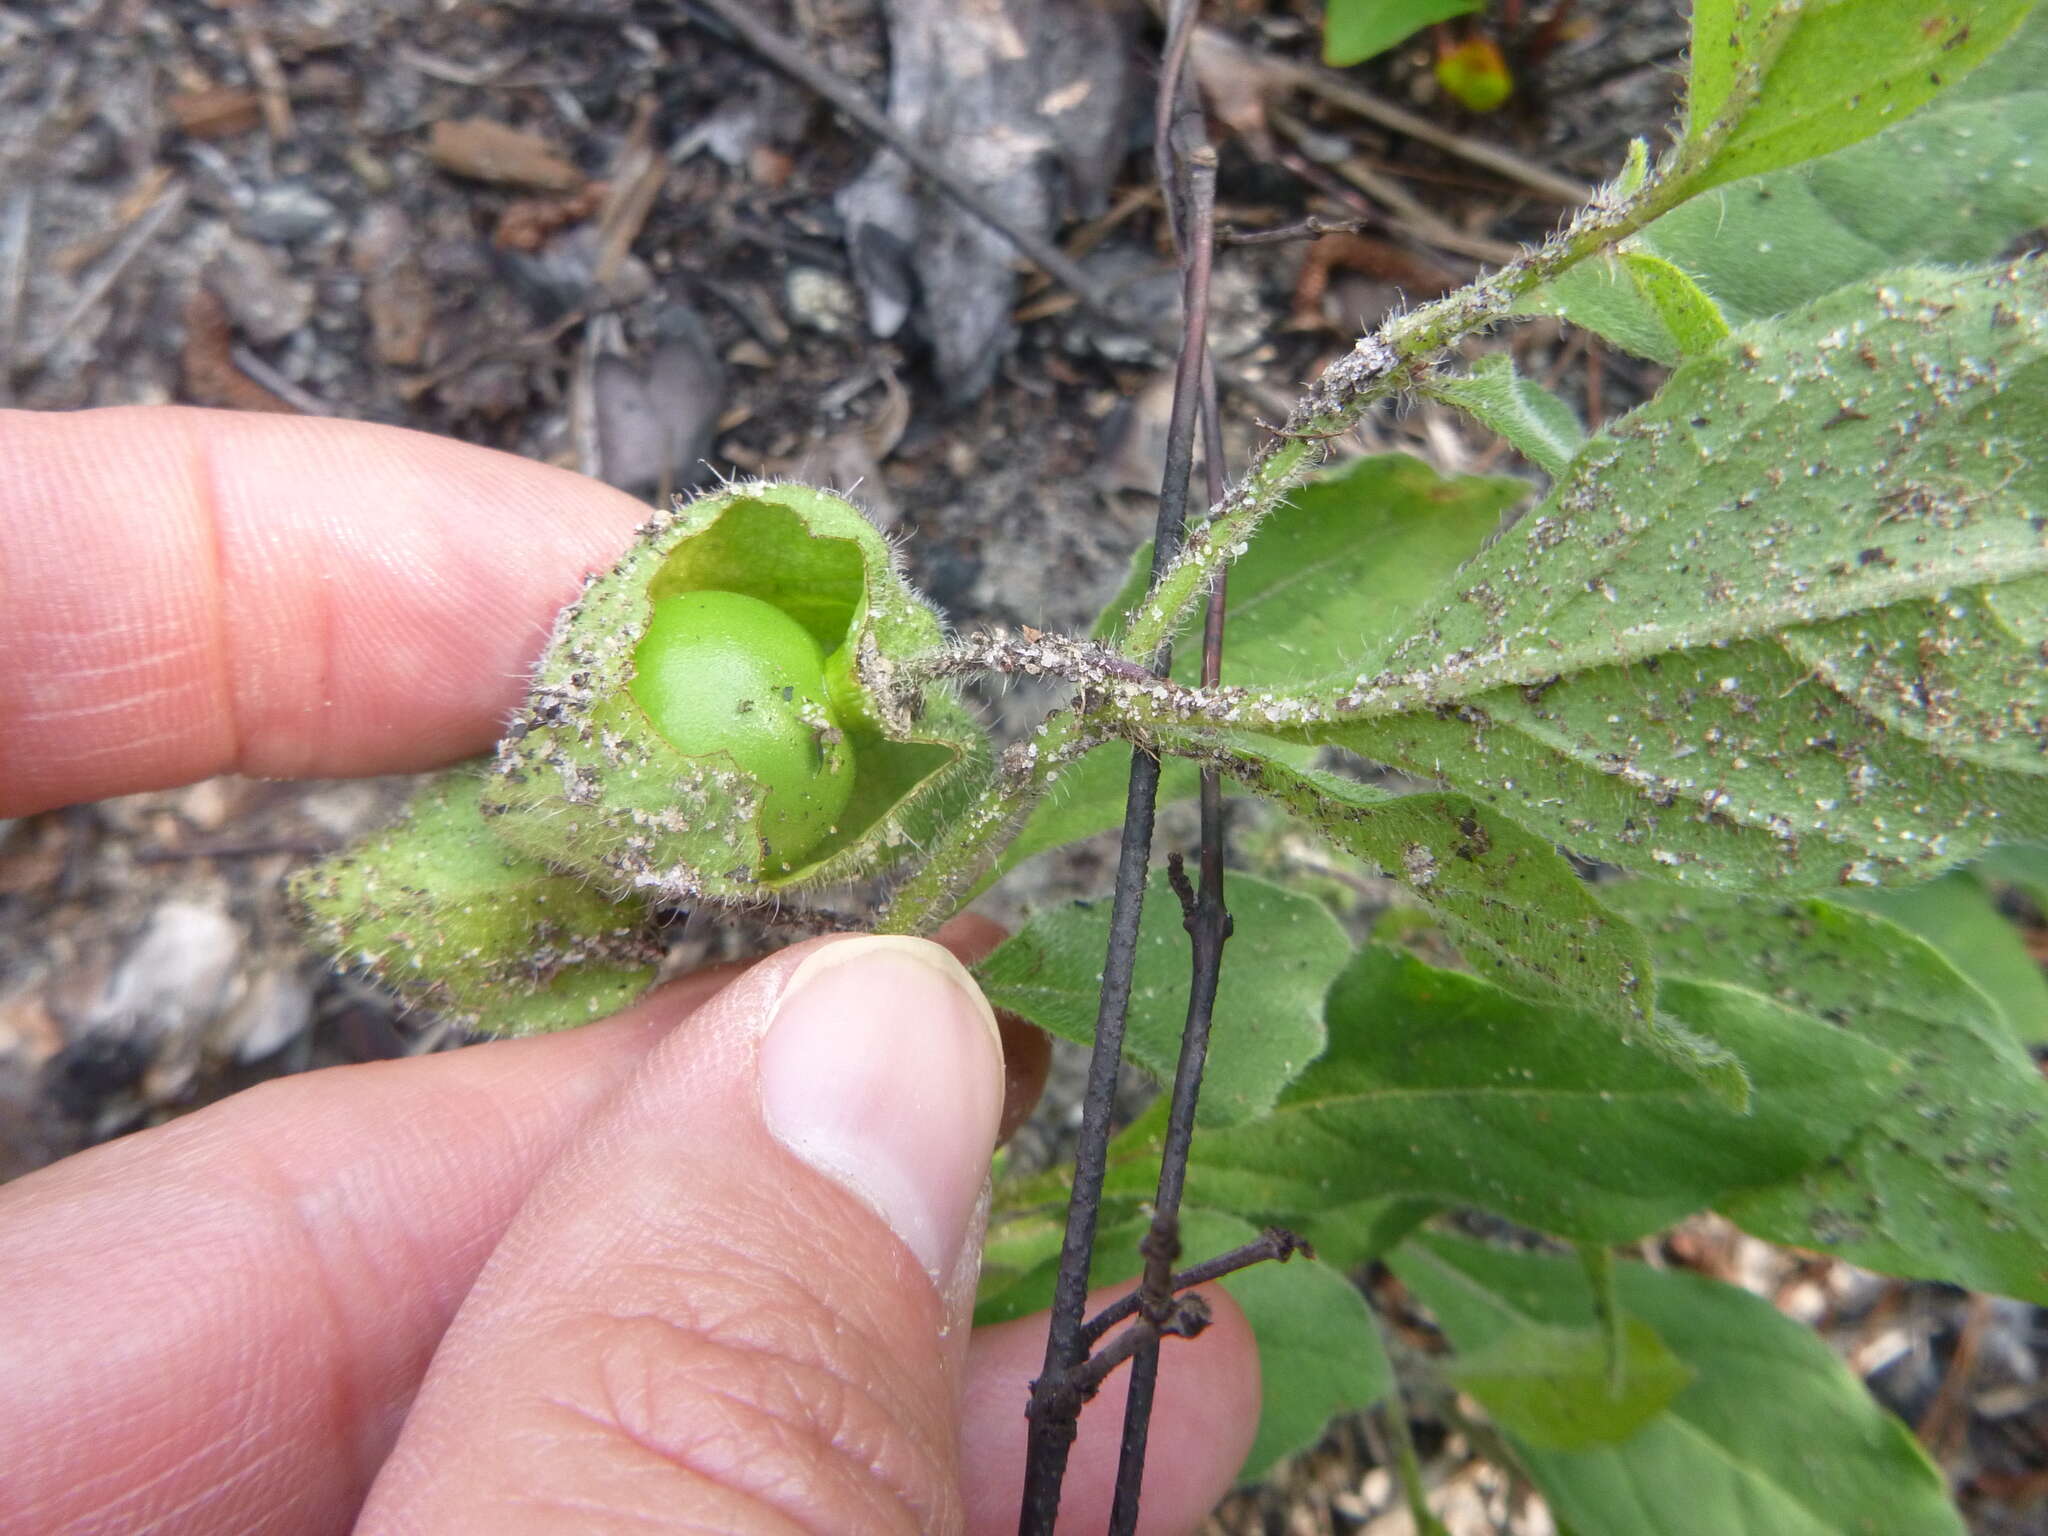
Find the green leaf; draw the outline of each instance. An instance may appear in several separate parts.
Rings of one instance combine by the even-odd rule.
[[[1616,260],[1582,262],[1520,305],[1521,312],[1559,315],[1640,356],[1675,365],[1680,350],[1649,302],[1625,276],[1622,258],[1635,253],[1662,258],[1691,276],[1735,325],[1782,314],[1851,282],[1914,263],[1967,264],[1996,258],[2016,238],[2048,222],[2048,157],[2038,150],[2048,139],[2048,14],[2036,9],[1991,60],[1933,103],[1874,137],[1818,160],[1734,183],[1682,204],[1621,245]]]
[[[1427,794],[1398,795],[1331,774],[1302,770],[1256,755],[1258,743],[1233,739],[1241,754],[1237,770],[1249,786],[1324,833],[1344,851],[1380,867],[1439,918],[1473,964],[1514,994],[1584,1006],[1627,1035],[1649,1031],[1649,958],[1643,939],[1599,903],[1565,858],[1513,821],[1462,795]]]
[[[1682,348],[1655,307],[1634,282],[1616,252],[1613,259],[1591,259],[1574,264],[1557,277],[1516,303],[1516,314],[1557,316],[1592,332],[1625,351],[1671,368],[1683,360]]]
[[[1897,1055],[1907,1067],[1862,1131],[1838,1152],[1792,1179],[1721,1202],[1721,1209],[1745,1228],[1772,1241],[1822,1249],[1865,1267],[2048,1302],[2048,1084],[1985,994],[1965,980],[1934,949],[1882,919],[1822,901],[1746,901],[1639,882],[1615,889],[1609,898],[1646,926],[1665,976],[1724,981],[1751,988],[1808,1017],[1808,1030],[1861,1040]]]
[[[1504,352],[1482,356],[1465,377],[1436,377],[1423,384],[1421,392],[1466,411],[1487,428],[1501,435],[1525,457],[1556,478],[1584,444],[1584,431],[1567,404],[1541,386],[1517,374],[1511,357]]]
[[[1265,1114],[1283,1086],[1322,1051],[1324,1039],[1322,996],[1352,951],[1342,929],[1320,903],[1250,877],[1232,876],[1226,897],[1235,924],[1219,986],[1198,1123],[1215,1128]],[[1075,902],[1041,911],[975,969],[992,1004],[1019,1013],[1052,1033],[1085,1045],[1093,1041],[1111,902]],[[1145,902],[1126,1038],[1127,1055],[1162,1082],[1171,1082],[1178,1057],[1189,992],[1189,945],[1179,903],[1162,872],[1154,871]]]
[[[2048,918],[2048,845],[2015,844],[1992,849],[1976,866],[1979,876],[1995,883],[2016,887],[2044,918]]]
[[[1694,356],[1705,351],[1729,335],[1729,324],[1714,301],[1681,269],[1660,257],[1640,251],[1622,251],[1616,259],[1636,291],[1656,313],[1661,324],[1674,341],[1679,357]]]
[[[999,858],[998,872],[1006,872],[1037,855],[1121,826],[1125,813],[1132,749],[1122,743],[1111,743],[1092,751],[1061,771],[1050,792],[1043,798]],[[1164,761],[1156,803],[1161,807],[1197,794],[1199,773],[1195,764],[1183,758]]]
[[[1517,313],[1554,315],[1591,330],[1624,349],[1669,367],[1703,352],[1728,335],[1729,326],[1718,305],[1688,273],[1664,258],[1632,246],[1632,242],[1608,254],[1607,259],[1580,262],[1517,304]]]
[[[2005,918],[1974,871],[1956,871],[1935,881],[1894,891],[1843,892],[1841,900],[1883,917],[1918,935],[1989,996],[2017,1040],[2024,1043],[2048,1042],[2048,981],[2012,923]]]
[[[1208,1207],[1290,1224],[1370,1200],[1394,1197],[1485,1207],[1529,1226],[1590,1242],[1626,1241],[1655,1231],[1737,1189],[1789,1177],[1839,1148],[1881,1105],[1899,1066],[1892,1054],[1837,1031],[1816,1030],[1775,1003],[1732,988],[1674,982],[1666,988],[1713,1039],[1739,1054],[1755,1079],[1751,1112],[1734,1111],[1686,1071],[1626,1045],[1596,1016],[1521,1001],[1480,980],[1374,947],[1363,951],[1330,991],[1328,1052],[1285,1091],[1271,1118],[1196,1137],[1189,1172],[1190,1198]],[[1149,1192],[1162,1123],[1151,1115],[1117,1140],[1108,1188],[1136,1198]]]
[[[1396,1248],[1405,1238],[1442,1209],[1437,1202],[1395,1196],[1372,1199],[1339,1205],[1291,1220],[1289,1227],[1311,1243],[1320,1260],[1343,1272],[1352,1274]]]
[[[2039,148],[2048,138],[2048,13],[2035,10],[1995,57],[1938,101],[1874,138],[1813,163],[1738,183],[1686,204],[1653,223],[1634,243],[1692,272],[1737,323],[1788,311],[1844,284],[1913,263],[1966,264],[1994,259],[2013,239],[2048,221],[2048,158]]]
[[[1603,1328],[1519,1322],[1470,1351],[1461,1351],[1445,1369],[1446,1379],[1481,1403],[1495,1423],[1529,1445],[1570,1452],[1625,1441],[1664,1410],[1692,1379],[1694,1372],[1670,1352],[1653,1329],[1636,1317],[1622,1319],[1621,1389],[1612,1391],[1608,1338]]]
[[[1907,272],[1833,294],[1793,317],[1750,327],[1679,370],[1658,398],[1591,440],[1547,501],[1474,559],[1412,617],[1386,668],[1330,700],[1247,700],[1234,721],[1260,733],[1333,744],[1474,794],[1581,853],[1685,882],[1739,888],[1898,883],[1934,874],[1992,842],[2048,833],[2048,721],[2039,648],[2047,621],[2048,533],[2048,465],[2035,450],[2048,431],[2048,264],[1988,273]]]
[[[1750,0],[1700,0],[1694,10],[1692,72],[1686,129],[1687,148],[1709,151],[1706,161],[1686,177],[1694,192],[1819,157],[1862,140],[1895,124],[1991,57],[2032,7],[2032,0],[1954,0],[1937,7],[1918,0],[1788,0],[1772,6]]]
[[[1901,1423],[1878,1407],[1820,1339],[1749,1293],[1694,1275],[1618,1264],[1616,1282],[1624,1309],[1653,1330],[1695,1377],[1662,1413],[1621,1444],[1580,1451],[1549,1449],[1508,1433],[1562,1527],[1584,1536],[1963,1536],[1964,1526],[1947,1498],[1942,1479]],[[1592,1322],[1592,1297],[1575,1262],[1498,1251],[1464,1239],[1427,1234],[1410,1240],[1391,1260],[1398,1276],[1431,1308],[1458,1351],[1476,1350],[1531,1324],[1582,1328]]]
[[[1392,48],[1425,26],[1480,9],[1484,0],[1329,0],[1326,11],[1323,62],[1340,67],[1360,63]]]
[[[1253,1448],[1239,1476],[1254,1481],[1281,1459],[1315,1444],[1331,1417],[1368,1408],[1389,1390],[1393,1378],[1376,1328],[1361,1294],[1342,1274],[1315,1260],[1297,1256],[1284,1264],[1264,1263],[1235,1273],[1220,1282],[1246,1314],[1258,1343],[1262,1381],[1261,1418]],[[1058,1264],[1059,1223],[1027,1218],[1013,1234],[1000,1221],[992,1231],[991,1250],[1004,1264],[992,1287],[986,1276],[975,1316],[976,1326],[1027,1316],[1049,1305]],[[1147,1219],[1127,1219],[1099,1230],[1089,1279],[1093,1288],[1134,1281],[1143,1269],[1137,1246],[1150,1225]],[[1257,1238],[1257,1229],[1215,1211],[1183,1211],[1181,1236],[1188,1263],[1228,1251]],[[1163,1351],[1193,1346],[1168,1341]]]
[[[1409,454],[1384,454],[1355,459],[1294,489],[1230,568],[1224,680],[1261,687],[1302,684],[1354,670],[1381,654],[1435,589],[1500,528],[1504,513],[1529,495],[1529,485],[1512,477],[1443,476]],[[1123,588],[1095,626],[1097,637],[1106,637],[1146,591],[1151,555],[1149,543],[1136,552]],[[1200,656],[1193,644],[1179,646],[1173,676],[1186,684],[1200,680]],[[1185,639],[1200,630],[1197,617]]]

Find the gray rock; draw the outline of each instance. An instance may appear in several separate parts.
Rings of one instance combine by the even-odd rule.
[[[785,306],[793,322],[825,335],[845,335],[859,324],[862,311],[861,300],[850,285],[834,274],[816,267],[798,266],[790,269],[785,280]]]
[[[90,1025],[116,1034],[179,1035],[218,1016],[234,980],[244,938],[243,928],[219,907],[172,900],[158,908],[136,942],[121,959],[94,1009]]]
[[[230,236],[207,266],[206,282],[227,309],[240,335],[256,345],[269,345],[301,329],[311,316],[314,299],[313,283],[291,277],[279,256],[272,249],[243,238]]]
[[[304,1034],[311,1022],[314,1002],[313,989],[297,967],[275,967],[255,974],[241,998],[221,1020],[219,1031],[220,1044],[241,1064],[251,1064],[276,1054]]]
[[[241,232],[255,239],[277,244],[291,244],[311,240],[335,229],[339,213],[334,204],[305,183],[286,179],[260,188],[240,217]]]

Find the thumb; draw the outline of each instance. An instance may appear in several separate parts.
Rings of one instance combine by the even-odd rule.
[[[803,944],[752,968],[666,1039],[533,1190],[442,1340],[395,1448],[372,1490],[358,1532],[925,1531],[959,1529],[958,1404],[987,1175],[1003,1098],[1002,1063],[992,1012],[958,961],[934,943],[903,938],[843,937]]]

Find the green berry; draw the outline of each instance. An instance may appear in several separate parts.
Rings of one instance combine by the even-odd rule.
[[[847,807],[854,785],[854,759],[833,711],[822,649],[812,635],[778,606],[731,590],[702,590],[660,598],[636,650],[631,693],[655,730],[687,757],[721,754],[766,794],[759,827],[773,857],[784,862],[799,859],[827,836]]]

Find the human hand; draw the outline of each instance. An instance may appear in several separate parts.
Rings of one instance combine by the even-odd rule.
[[[1013,1530],[1030,1380],[1043,1353],[1043,1319],[968,1333],[983,1183],[1003,1087],[985,1002],[946,950],[917,941],[840,937],[804,943],[745,970],[685,977],[614,1020],[562,1034],[284,1079],[0,1187],[0,1529],[44,1532]],[[0,412],[0,816],[235,771],[277,777],[424,770],[485,748],[512,707],[554,611],[623,546],[644,507],[569,473],[414,433],[329,421],[146,409],[45,417]],[[1187,1531],[1228,1487],[1257,1421],[1257,1361],[1241,1313],[1214,1290],[1215,1326],[1163,1360],[1142,1529]],[[1061,1529],[1101,1529],[1116,1459],[1122,1374],[1082,1418]]]

